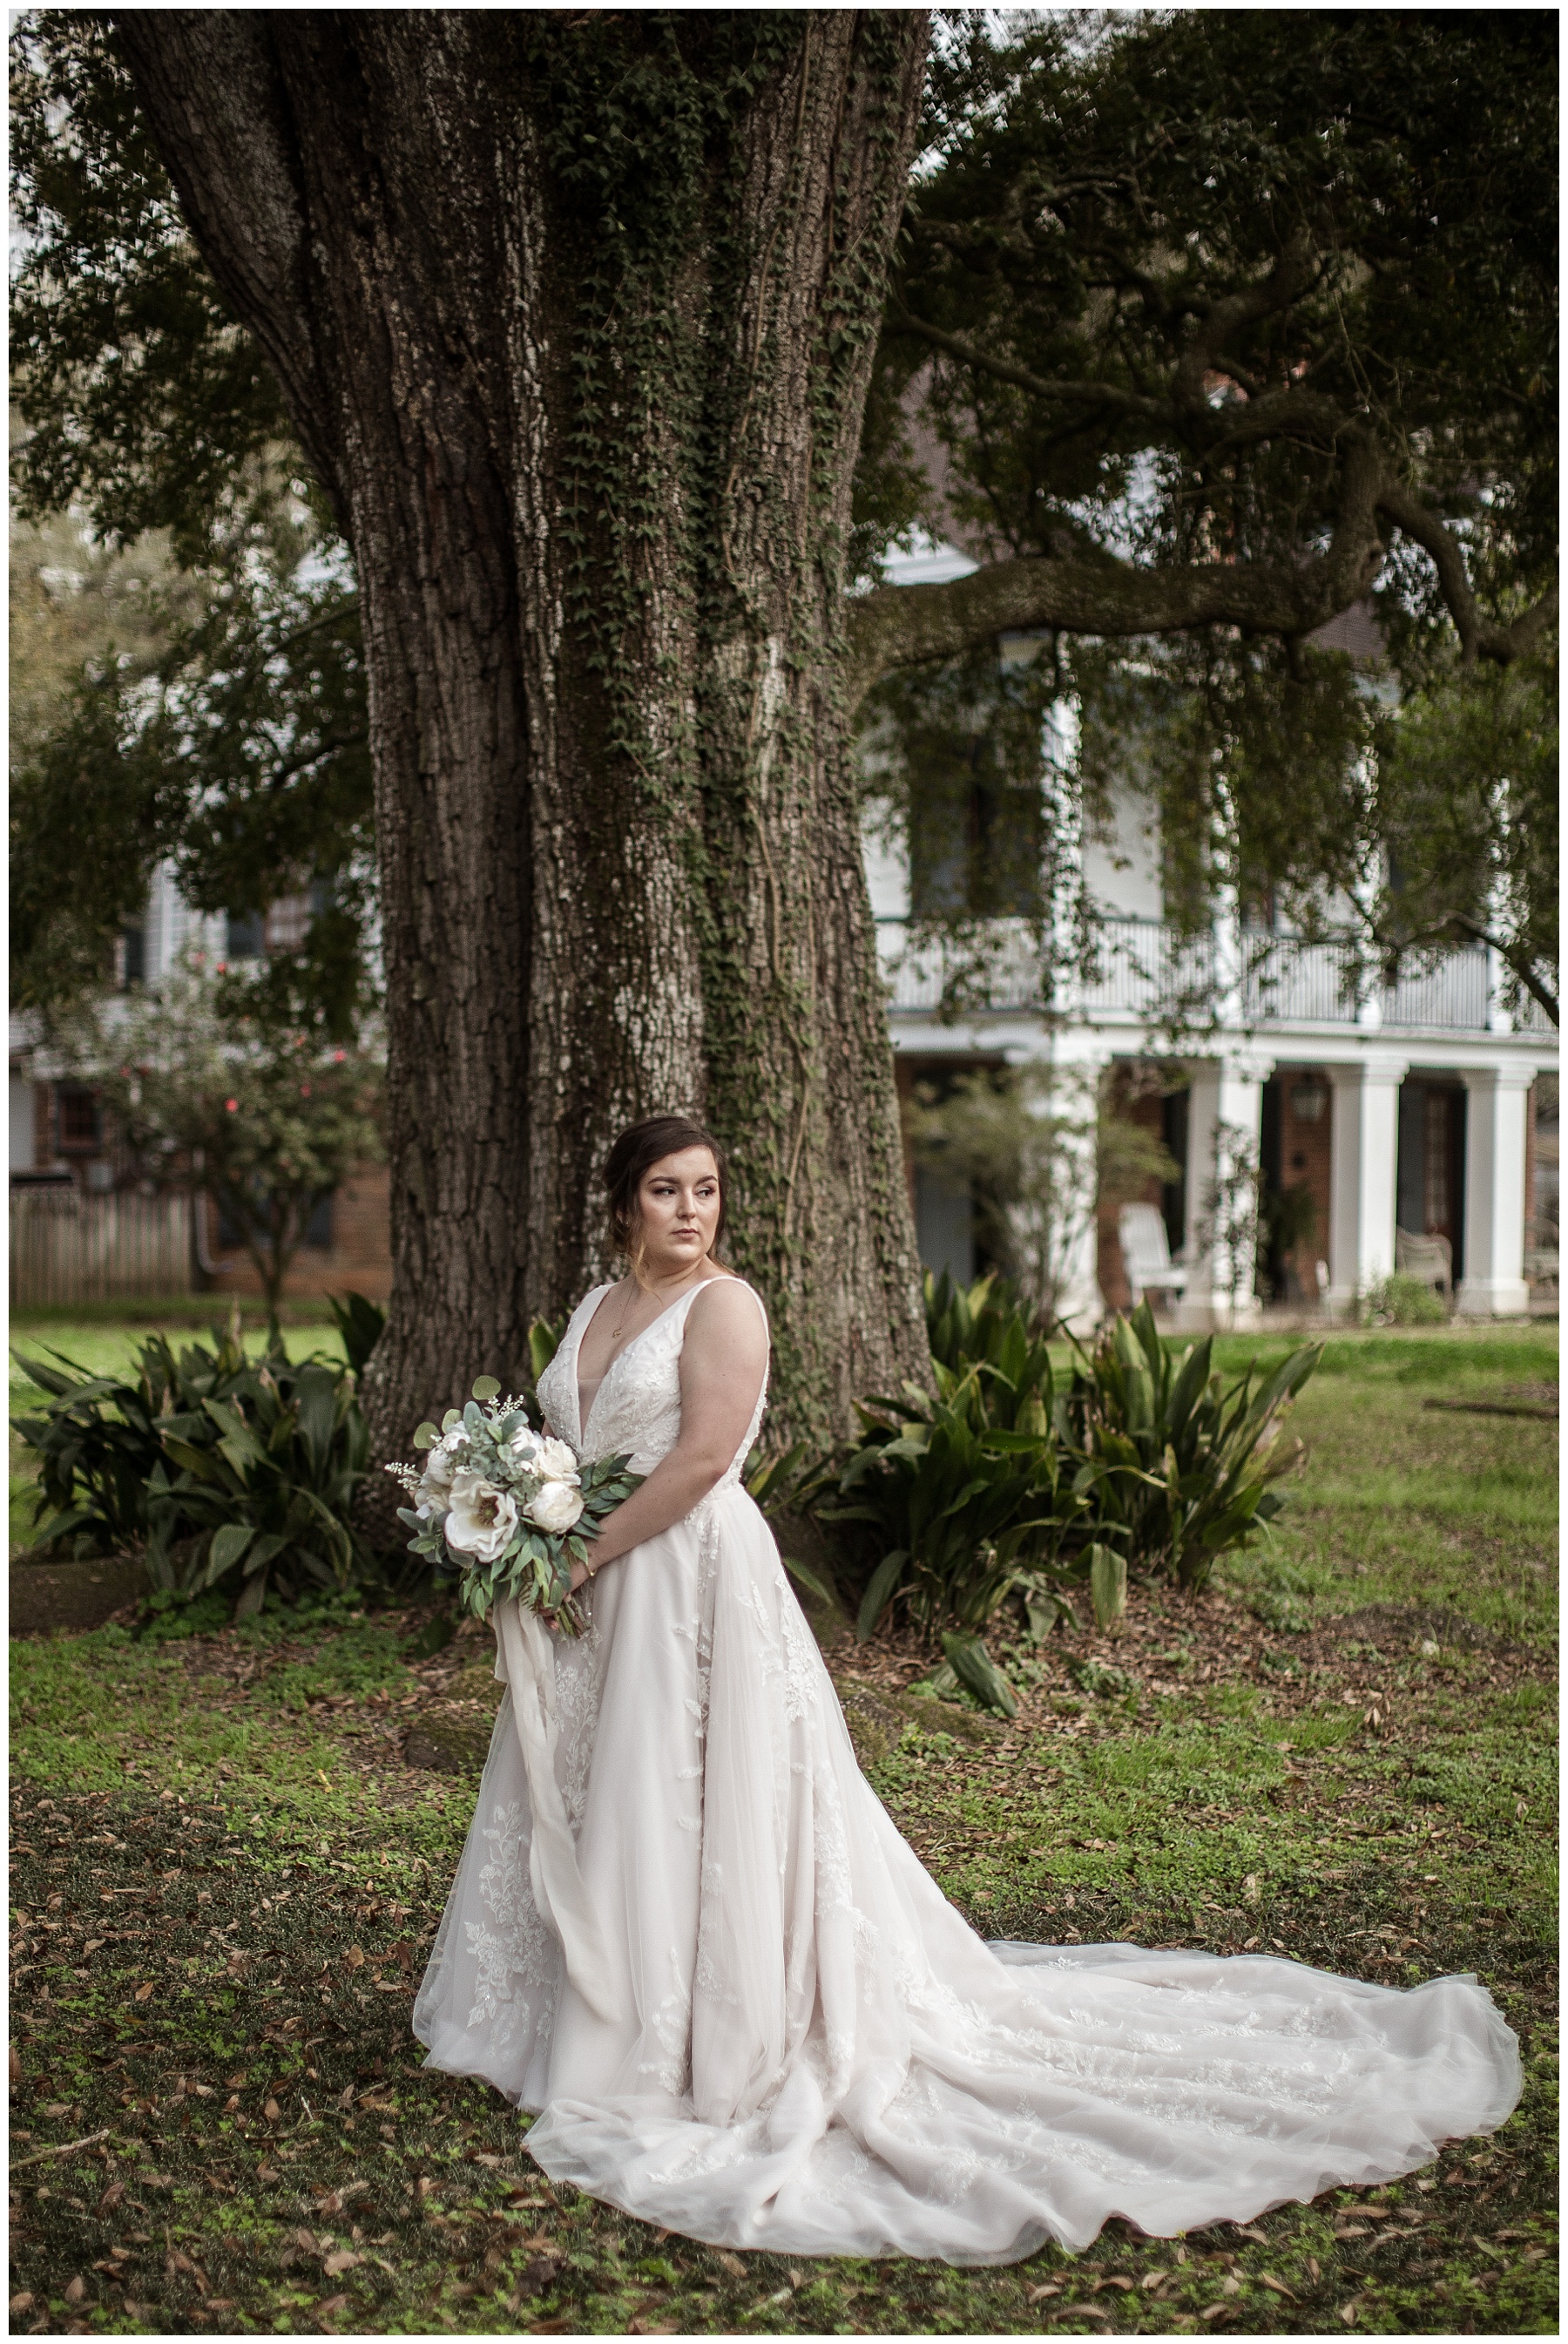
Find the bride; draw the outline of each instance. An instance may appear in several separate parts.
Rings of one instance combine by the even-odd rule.
[[[580,1598],[592,1626],[579,1640],[558,1638],[511,1602],[498,1607],[497,1675],[507,1681],[478,1803],[414,2015],[430,2066],[483,2078],[536,2117],[527,2145],[544,2170],[655,2225],[717,2245],[800,2254],[937,2256],[957,2264],[1009,2262],[1051,2239],[1078,2249],[1116,2215],[1160,2237],[1401,2175],[1426,2162],[1442,2139],[1497,2127],[1520,2093],[1516,2040],[1475,1978],[1450,1975],[1402,1993],[1271,1957],[982,1943],[934,1885],[859,1772],[834,1690],[762,1519],[739,1479],[764,1409],[769,1335],[762,1302],[718,1257],[726,1216],[723,1154],[693,1122],[658,1116],[621,1134],[605,1168],[611,1227],[631,1274],[585,1296],[538,1387],[550,1427],[587,1459],[626,1450],[647,1480],[604,1523]]]

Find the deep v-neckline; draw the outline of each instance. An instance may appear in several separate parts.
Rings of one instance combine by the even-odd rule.
[[[723,1272],[701,1281],[676,1298],[648,1326],[639,1330],[609,1362],[598,1383],[585,1417],[582,1402],[580,1363],[582,1344],[600,1308],[613,1288],[613,1284],[605,1285],[578,1335],[572,1356],[572,1386],[579,1449],[585,1445],[588,1429],[598,1403],[616,1368],[674,1311],[712,1283],[719,1282]]]

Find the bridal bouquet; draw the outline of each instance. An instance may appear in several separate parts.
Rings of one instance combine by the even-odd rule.
[[[427,1453],[423,1468],[399,1462],[387,1467],[413,1500],[397,1514],[412,1531],[409,1551],[438,1557],[437,1569],[457,1573],[459,1606],[482,1619],[496,1601],[515,1596],[526,1609],[551,1616],[565,1633],[578,1634],[586,1623],[569,1595],[573,1561],[585,1562],[598,1523],[641,1483],[623,1454],[581,1464],[568,1443],[534,1431],[520,1399],[501,1398],[499,1383],[487,1376],[475,1382],[472,1399],[462,1410],[448,1409],[440,1427],[426,1421],[414,1433],[414,1447]]]

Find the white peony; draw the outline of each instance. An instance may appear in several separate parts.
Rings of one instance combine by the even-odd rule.
[[[532,1461],[532,1467],[545,1480],[563,1482],[575,1487],[578,1482],[578,1458],[568,1443],[558,1438],[550,1437],[538,1441]]]
[[[528,1519],[547,1533],[562,1534],[572,1529],[583,1512],[584,1500],[575,1483],[575,1473],[571,1482],[558,1478],[546,1481],[524,1510]]]
[[[538,1470],[538,1452],[541,1445],[539,1436],[526,1423],[516,1430],[506,1445],[508,1457],[516,1466],[531,1470]]]
[[[482,1564],[497,1561],[518,1526],[517,1500],[472,1469],[463,1468],[455,1474],[450,1493],[450,1510],[444,1527],[447,1543],[455,1551],[471,1555]]]

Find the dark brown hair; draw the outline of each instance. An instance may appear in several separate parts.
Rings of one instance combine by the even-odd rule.
[[[719,1192],[719,1216],[709,1256],[717,1260],[726,1225],[728,1197],[728,1167],[725,1154],[716,1140],[694,1119],[676,1114],[650,1116],[622,1130],[610,1149],[602,1171],[612,1238],[618,1249],[627,1257],[634,1277],[638,1275],[640,1261],[638,1195],[643,1177],[661,1159],[692,1147],[701,1147],[712,1154]]]

